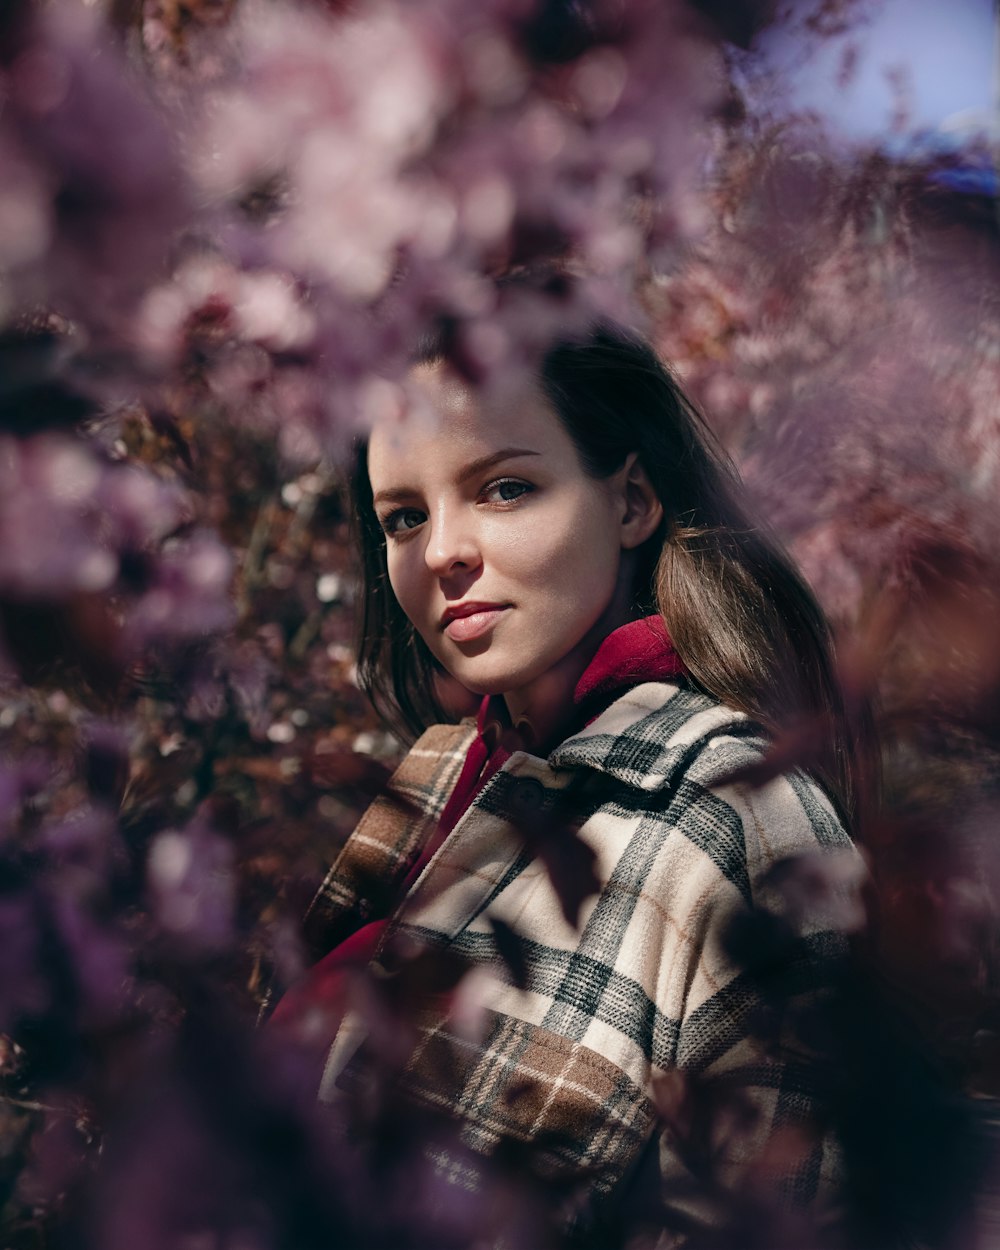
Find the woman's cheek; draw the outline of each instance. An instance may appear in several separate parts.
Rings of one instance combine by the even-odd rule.
[[[516,524],[508,525],[496,549],[501,560],[528,583],[545,584],[551,580],[552,573],[569,558],[578,545],[579,527],[568,526],[560,510],[552,508],[537,508],[519,518]]]
[[[421,626],[418,581],[403,554],[394,556],[390,555],[387,561],[387,569],[390,585],[399,605],[414,626],[419,630]]]

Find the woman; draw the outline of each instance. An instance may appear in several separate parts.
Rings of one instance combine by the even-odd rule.
[[[337,1019],[349,996],[347,968],[368,962],[401,977],[435,952],[455,961],[437,993],[417,994],[410,1032],[387,1031],[354,1007],[340,1025],[327,1059],[320,1096],[339,1099],[376,1055],[411,1104],[447,1114],[459,1134],[445,1168],[481,1184],[479,1161],[524,1148],[536,1172],[565,1196],[565,1219],[600,1241],[655,1168],[662,1221],[676,1236],[711,1227],[771,1184],[794,1207],[806,1208],[835,1187],[837,1165],[821,1092],[826,1073],[815,1043],[798,1035],[802,1002],[822,999],[840,970],[845,891],[829,890],[805,915],[779,888],[806,856],[856,866],[846,830],[858,806],[858,767],[821,612],[786,556],[741,514],[733,472],[675,383],[644,343],[607,327],[547,352],[536,381],[505,393],[477,394],[440,358],[428,357],[411,379],[425,411],[375,429],[354,473],[354,502],[364,567],[360,682],[391,722],[419,738],[385,793],[366,815],[324,882],[307,919],[310,935],[328,954],[308,984],[280,1004],[279,1018],[317,1021],[332,1002]],[[768,751],[796,733],[813,744],[808,768],[769,777]],[[440,700],[448,681],[483,698],[477,720],[448,725]],[[768,935],[767,959],[743,967],[739,951],[756,924]]]

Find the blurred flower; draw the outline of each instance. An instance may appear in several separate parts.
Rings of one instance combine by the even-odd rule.
[[[105,591],[114,583],[118,570],[116,555],[101,538],[99,531],[104,519],[96,507],[96,497],[106,471],[83,442],[54,436],[42,436],[23,442],[10,438],[0,439],[0,594],[27,597],[60,598],[75,591]]]
[[[4,108],[0,122],[0,159],[6,157],[0,217],[11,228],[0,230],[0,272],[6,271],[15,298],[49,302],[79,316],[92,331],[108,328],[127,311],[144,286],[164,265],[172,235],[187,219],[189,208],[185,181],[162,116],[125,63],[123,52],[102,25],[100,11],[64,1],[34,9],[3,75]]]
[[[89,667],[119,668],[148,645],[184,642],[226,628],[234,617],[229,591],[232,562],[228,550],[207,531],[167,538],[188,514],[183,492],[135,465],[111,463],[80,438],[48,434],[26,439],[0,436],[0,615],[15,659],[34,673],[46,657],[33,651],[34,643],[63,636]]]
[[[153,288],[144,299],[134,333],[138,346],[158,364],[174,364],[191,347],[210,352],[231,340],[245,339],[278,353],[308,346],[314,333],[313,317],[298,295],[290,277],[274,271],[243,271],[215,255],[199,253],[184,260],[169,280]]]
[[[6,889],[0,892],[0,1032],[12,1032],[24,1016],[40,1016],[51,1007],[51,988],[44,973],[40,957],[40,917],[31,893],[24,889]]]
[[[126,639],[137,649],[161,642],[169,644],[203,637],[225,629],[233,623],[235,612],[228,590],[234,564],[231,554],[215,535],[202,531],[167,542],[150,570],[146,588],[126,614],[123,627]]]
[[[121,848],[118,843],[117,824],[110,810],[98,807],[79,807],[64,820],[46,826],[38,839],[52,865],[58,866],[59,893],[89,901],[106,890]]]
[[[404,167],[428,144],[447,97],[435,20],[424,6],[413,6],[408,14],[392,3],[368,6],[363,16],[332,21],[304,8],[245,4],[240,23],[242,76],[210,99],[193,164],[200,187],[213,195],[232,198],[245,195],[277,175],[287,178],[294,192],[277,233],[275,254],[299,274],[322,278],[352,299],[371,299],[383,290],[393,271],[395,252],[427,209],[420,181],[404,174]]]
[[[147,867],[147,877],[153,913],[164,935],[175,942],[180,953],[198,955],[227,948],[233,940],[236,899],[236,886],[233,872],[235,859],[232,841],[215,830],[201,813],[184,830],[166,830],[157,835],[150,848]]]

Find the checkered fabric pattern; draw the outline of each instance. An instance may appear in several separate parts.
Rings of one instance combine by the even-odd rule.
[[[386,915],[397,899],[399,887],[439,817],[456,782],[476,727],[467,721],[458,726],[440,725],[431,727],[416,742],[389,781],[384,791],[369,807],[315,895],[304,919],[304,934],[317,956],[324,954],[368,920]]]
[[[657,1114],[654,1090],[665,1074],[684,1072],[704,1089],[738,1090],[752,1111],[752,1128],[743,1133],[719,1132],[712,1157],[732,1185],[759,1175],[770,1146],[786,1130],[809,1142],[778,1179],[791,1203],[809,1203],[836,1182],[836,1150],[815,1120],[819,1082],[815,1056],[794,1032],[802,1002],[822,998],[839,974],[846,944],[826,915],[799,917],[794,957],[768,983],[735,964],[727,934],[759,906],[772,868],[793,857],[836,854],[861,864],[825,793],[803,773],[791,773],[754,790],[734,778],[761,759],[769,744],[760,727],[682,682],[638,685],[544,760],[518,751],[480,793],[420,876],[395,916],[395,928],[432,947],[449,947],[476,968],[477,1028],[456,1021],[443,1002],[428,1009],[403,1079],[412,1098],[457,1117],[465,1146],[488,1156],[506,1139],[536,1146],[539,1170],[557,1181],[577,1176],[598,1205],[621,1189],[658,1138],[666,1205],[692,1212],[697,1204],[686,1159]],[[310,916],[338,930],[344,915],[364,916],[363,890],[382,872],[398,886],[454,782],[473,730],[466,725],[433,728],[418,741],[383,798],[366,816],[324,883]],[[533,853],[533,836],[558,825],[569,825],[592,850],[601,890],[584,904],[577,927],[569,924],[542,857]],[[334,1099],[359,1061],[357,1020],[346,1023],[330,1053],[320,1097]],[[526,970],[523,986],[514,985],[496,947],[496,919],[520,935]],[[797,1008],[775,1014],[775,1002]]]

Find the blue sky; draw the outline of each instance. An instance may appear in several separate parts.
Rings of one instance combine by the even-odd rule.
[[[907,133],[932,132],[941,140],[974,127],[985,129],[997,118],[997,23],[992,0],[870,0],[867,12],[848,34],[820,41],[805,49],[801,41],[775,30],[768,35],[760,49],[768,65],[778,74],[780,94],[797,110],[808,108],[817,111],[847,139],[868,142],[876,139],[896,149],[905,139],[891,130],[895,99],[889,78],[894,71],[900,71],[911,109]],[[852,43],[858,48],[854,72],[846,87],[839,85],[836,78],[846,50]]]

